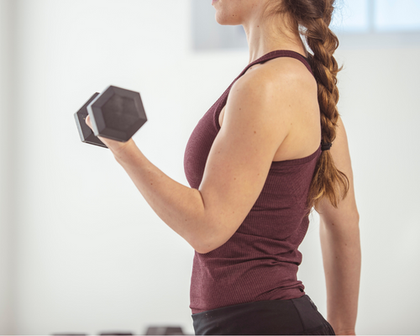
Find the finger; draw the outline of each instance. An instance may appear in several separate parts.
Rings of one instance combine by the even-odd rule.
[[[85,120],[86,124],[92,129],[92,124],[91,123],[90,116],[88,115]]]
[[[85,119],[85,121],[88,126],[92,131],[93,132],[94,132],[91,120],[90,115],[86,115],[88,116]],[[109,147],[107,143],[109,141],[108,139],[104,139],[103,137],[98,136],[98,137],[103,143]]]

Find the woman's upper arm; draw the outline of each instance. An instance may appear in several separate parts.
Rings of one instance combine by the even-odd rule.
[[[328,199],[325,198],[321,200],[315,209],[320,214],[321,222],[322,224],[331,225],[342,223],[358,223],[359,216],[356,204],[355,197],[353,174],[346,131],[342,120],[340,117],[337,123],[336,138],[330,150],[337,169],[344,173],[347,177],[349,181],[349,190],[347,196],[339,203],[338,208],[334,208],[331,204]]]
[[[223,124],[213,144],[207,160],[202,182],[199,189],[202,196],[207,216],[206,221],[206,226],[211,226],[210,235],[207,239],[207,245],[205,249],[210,251],[224,244],[235,232],[248,214],[258,197],[264,185],[276,151],[288,133],[290,126],[290,118],[296,86],[288,76],[273,80],[263,72],[256,72],[251,75],[244,76],[233,85],[226,106]]]

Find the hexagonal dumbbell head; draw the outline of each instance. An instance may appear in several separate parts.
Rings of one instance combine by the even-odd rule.
[[[96,137],[92,131],[86,123],[85,120],[88,115],[87,107],[100,93],[95,93],[83,106],[79,111],[74,114],[80,137],[82,142],[103,147],[107,147],[100,139]]]
[[[113,86],[110,86],[97,97],[87,106],[87,110],[91,118],[95,136],[99,136],[122,142],[128,141],[140,128],[147,120],[142,101],[139,93]]]

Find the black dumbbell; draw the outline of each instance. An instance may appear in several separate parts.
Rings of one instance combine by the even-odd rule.
[[[98,136],[122,142],[128,141],[143,125],[147,120],[140,94],[136,92],[113,86],[110,86],[101,93],[95,93],[83,106],[79,111],[74,114],[80,137],[83,142],[107,148],[105,144],[97,138]],[[94,132],[86,125],[85,120],[88,114],[91,120]]]
[[[182,327],[176,326],[150,326],[152,327],[148,327],[145,335],[185,335],[182,329]]]

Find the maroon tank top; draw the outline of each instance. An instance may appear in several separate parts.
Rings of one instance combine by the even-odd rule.
[[[222,246],[206,254],[195,253],[193,264],[190,292],[190,306],[193,314],[221,307],[256,301],[299,298],[304,295],[304,286],[297,278],[298,267],[303,259],[298,249],[307,231],[309,221],[306,212],[306,202],[314,170],[321,153],[321,146],[312,155],[299,159],[273,162],[261,193],[248,215],[233,236]],[[296,52],[284,50],[277,50],[269,53],[249,64],[232,83],[198,123],[189,140],[185,151],[184,166],[187,179],[191,187],[198,189],[202,179],[207,158],[212,144],[220,129],[218,120],[220,112],[225,105],[232,85],[253,65],[279,57],[291,57],[299,60],[312,72],[307,59]]]

